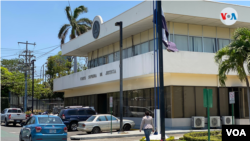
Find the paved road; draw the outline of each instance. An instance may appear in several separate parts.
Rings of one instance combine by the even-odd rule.
[[[17,127],[13,127],[12,123],[11,125],[10,123],[8,127],[3,126],[5,125],[3,124],[1,124],[1,140],[4,141],[18,141],[19,139],[19,135],[21,127],[18,123],[16,126]]]
[[[3,123],[1,126],[1,140],[4,141],[17,141],[19,140],[19,136],[20,130],[22,128],[18,123],[16,127],[12,127],[14,126],[11,124],[7,127],[3,126],[5,125]],[[87,141],[121,141],[119,140],[126,141],[138,141],[143,137],[128,137],[124,138],[109,138],[90,140],[84,140]],[[68,132],[68,137],[67,141],[72,141],[74,140],[70,140],[70,136],[77,135],[85,135],[86,133],[79,131],[73,132],[69,131],[71,132]],[[171,135],[169,135],[167,136],[181,137],[184,135],[182,134],[175,134]],[[96,134],[97,136],[99,135],[97,134]]]

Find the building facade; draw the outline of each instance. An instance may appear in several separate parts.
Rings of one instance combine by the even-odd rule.
[[[238,79],[236,72],[230,72],[226,81],[226,87],[221,87],[218,80],[218,66],[214,60],[214,56],[217,51],[230,43],[231,38],[236,28],[241,27],[245,27],[250,28],[250,20],[245,13],[250,13],[250,7],[241,6],[208,1],[191,1],[187,2],[179,1],[162,1],[162,7],[170,35],[169,41],[174,42],[180,52],[168,52],[165,48],[163,51],[164,77],[165,109],[166,127],[173,128],[187,128],[191,127],[191,116],[202,116],[206,117],[206,108],[203,107],[203,88],[209,88],[213,90],[213,106],[211,109],[211,116],[231,116],[231,107],[229,103],[228,93],[234,90],[236,97],[236,102],[234,106],[235,112],[236,124],[249,124],[248,117],[249,117],[247,96],[246,91],[246,84]],[[137,126],[141,118],[146,110],[152,112],[157,105],[154,100],[154,59],[153,50],[154,46],[153,25],[153,2],[145,1],[108,21],[104,22],[100,16],[96,16],[93,21],[92,30],[66,43],[62,47],[62,54],[68,56],[81,56],[88,57],[88,69],[83,71],[59,78],[54,80],[54,92],[65,92],[65,106],[73,105],[94,106],[98,113],[109,113],[109,97],[113,97],[114,116],[119,116],[119,57],[119,29],[114,23],[118,21],[123,21],[123,90],[123,104],[124,102],[123,113],[126,118],[133,119]],[[234,25],[228,26],[224,25],[220,20],[220,12],[227,7],[234,8],[239,14],[237,21]]]

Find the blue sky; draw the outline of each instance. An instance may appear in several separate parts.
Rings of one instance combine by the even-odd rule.
[[[42,1],[38,2],[34,1],[2,1],[1,4],[1,55],[2,59],[6,59],[17,58],[20,52],[25,49],[25,45],[23,44],[18,45],[17,41],[18,42],[24,42],[28,41],[31,43],[36,43],[36,46],[29,45],[29,49],[34,51],[34,55],[38,57],[44,54],[47,54],[42,57],[38,58],[36,62],[36,75],[40,75],[40,71],[41,67],[46,61],[47,57],[57,54],[61,50],[58,48],[48,54],[47,52],[55,48],[50,46],[60,45],[60,41],[57,36],[60,28],[63,24],[68,23],[66,16],[64,11],[65,7],[69,5],[69,1]],[[104,22],[135,6],[143,1],[143,0],[139,1],[97,1],[70,1],[70,5],[73,9],[81,5],[83,5],[88,8],[88,13],[80,15],[79,18],[85,17],[91,20],[97,15],[101,15],[104,21]],[[226,3],[231,3],[241,5],[250,6],[250,1],[222,1]]]

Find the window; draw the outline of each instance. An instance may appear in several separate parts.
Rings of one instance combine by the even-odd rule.
[[[115,61],[121,60],[120,59],[120,51],[116,51],[118,52],[115,52]]]
[[[136,45],[134,48],[135,52],[134,50],[135,54],[136,55],[137,55],[141,54],[140,45]]]
[[[133,56],[133,54],[132,47],[128,48],[127,49],[127,56],[128,58]]]
[[[149,41],[149,51],[153,51],[154,49],[154,40],[150,40],[152,41]]]
[[[98,65],[98,59],[96,59],[98,58],[94,59],[94,64],[96,68]]]
[[[104,117],[106,116],[98,116],[100,117],[96,120],[99,121],[106,121],[108,120]]]
[[[12,110],[8,110],[8,113],[21,113],[21,110],[13,109]]]
[[[96,113],[92,110],[87,110],[87,114],[90,115],[95,115]]]
[[[226,46],[230,44],[230,40],[228,39],[218,39],[218,44],[219,50]]]
[[[58,117],[38,117],[38,120],[40,124],[63,124],[62,120]]]
[[[94,120],[96,117],[97,116],[93,116],[89,117],[86,121],[90,121],[89,122]]]
[[[178,50],[184,51],[188,51],[188,41],[187,36],[183,35],[174,35],[174,38],[175,42],[173,43],[175,43]]]
[[[108,56],[104,56],[103,59],[103,64],[108,64]]]
[[[128,58],[127,55],[127,49],[123,49],[123,53],[122,51],[123,55],[122,53],[123,57],[122,55],[123,59]]]
[[[111,116],[106,116],[106,118],[109,120],[107,121],[111,121]],[[112,122],[114,119],[114,121],[118,120],[113,116],[112,117]]]
[[[108,57],[108,63],[114,62],[114,58],[113,54],[109,54]]]
[[[98,60],[98,65],[100,66],[104,64],[103,59],[103,57],[99,57]]]
[[[213,53],[215,52],[216,48],[215,39],[213,38],[203,38],[204,40],[204,52]]]
[[[76,110],[69,110],[68,113],[68,115],[78,115],[78,111]]]
[[[141,52],[142,54],[145,53],[149,52],[149,42],[144,42],[146,43],[142,43],[141,46]],[[163,47],[164,49],[164,46]]]
[[[94,68],[94,60],[89,61],[91,62],[91,68]]]
[[[35,122],[35,118],[33,117],[29,119],[26,125],[34,124]]]
[[[86,113],[87,115],[86,110],[80,110],[78,111],[79,115],[86,115]]]
[[[88,61],[88,66],[87,64],[88,68],[91,68],[90,63],[90,61]]]
[[[189,37],[189,51],[199,52],[203,52],[202,38],[200,37],[191,37],[193,36]]]

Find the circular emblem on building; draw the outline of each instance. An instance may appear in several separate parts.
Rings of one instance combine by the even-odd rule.
[[[238,17],[238,15],[235,9],[228,7],[226,8],[225,8],[221,11],[220,16],[221,22],[226,25],[232,25],[237,21]]]
[[[94,38],[97,39],[99,35],[100,31],[100,23],[97,21],[95,21],[93,25],[92,33]]]

